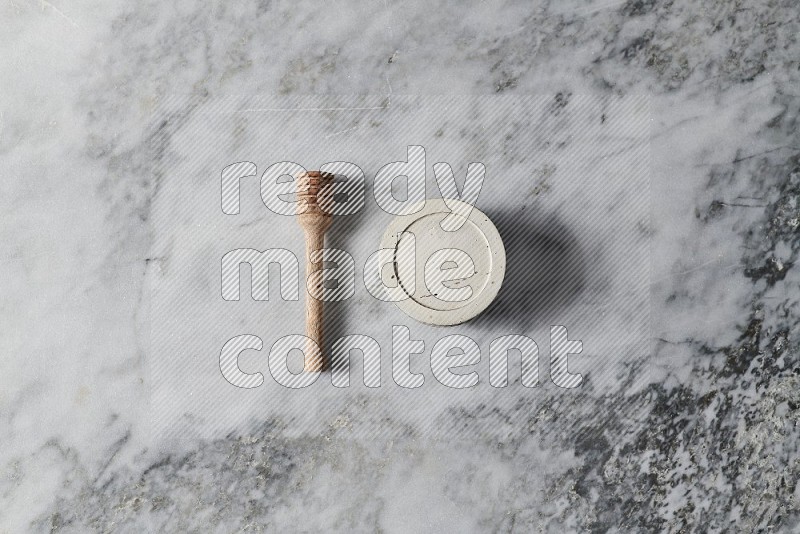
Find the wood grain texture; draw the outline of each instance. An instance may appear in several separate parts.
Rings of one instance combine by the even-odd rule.
[[[298,203],[298,220],[305,233],[306,280],[309,284],[313,274],[322,268],[322,261],[312,261],[312,254],[324,248],[324,239],[325,233],[332,223],[332,215],[323,210],[320,206],[330,200],[330,185],[333,180],[333,175],[316,171],[309,171],[297,179]],[[326,360],[324,356],[324,310],[323,301],[319,298],[322,292],[321,281],[317,281],[313,291],[307,291],[306,302],[306,335],[310,340],[305,352],[305,372],[323,372],[326,367]]]

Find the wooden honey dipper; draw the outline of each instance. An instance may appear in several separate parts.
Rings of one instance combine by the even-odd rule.
[[[332,216],[329,212],[332,204],[332,190],[333,174],[316,171],[309,171],[297,177],[297,212],[299,224],[304,229],[306,248],[306,281],[315,273],[322,268],[322,261],[316,262],[312,261],[312,253],[324,248],[324,235],[332,223]],[[306,336],[312,340],[305,352],[305,372],[322,372],[325,368],[325,361],[323,355],[323,302],[309,293],[306,298]],[[320,280],[316,287],[316,295],[321,297],[322,284]],[[325,211],[319,205],[322,204]]]

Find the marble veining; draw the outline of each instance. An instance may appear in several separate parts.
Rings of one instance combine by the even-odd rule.
[[[674,0],[487,2],[471,7],[452,2],[303,3],[266,0],[204,4],[148,1],[136,3],[15,0],[1,5],[0,160],[3,164],[2,204],[0,419],[0,532],[237,532],[242,531],[479,532],[794,532],[800,529],[800,351],[799,344],[800,110],[800,9],[794,0]],[[556,107],[585,95],[609,99],[644,95],[649,100],[650,220],[641,232],[649,237],[651,322],[647,366],[629,368],[629,383],[571,401],[570,409],[535,402],[451,407],[436,420],[452,427],[451,439],[430,438],[411,422],[391,418],[362,419],[373,398],[355,394],[321,430],[300,432],[288,422],[272,419],[244,422],[225,435],[161,443],[152,439],[148,274],[166,258],[153,256],[153,210],[167,190],[153,172],[154,148],[196,124],[204,101],[234,95],[266,95],[286,99],[325,95],[371,95],[390,102],[395,95],[499,95],[547,95]],[[152,122],[155,110],[177,94],[181,99],[165,129]],[[534,208],[547,180],[534,183],[524,205]],[[471,429],[508,423],[503,434],[476,435]],[[391,316],[377,305],[367,310],[378,322]],[[357,125],[344,122],[328,134],[346,135]],[[391,435],[367,436],[363,429],[391,429]]]

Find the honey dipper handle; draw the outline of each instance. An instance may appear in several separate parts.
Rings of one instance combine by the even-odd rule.
[[[305,352],[305,372],[320,372],[324,370],[324,359],[322,355],[323,347],[323,301],[316,298],[309,292],[306,298],[306,336],[316,343],[316,347],[311,343]],[[306,280],[308,285],[312,284],[311,275],[322,268],[322,262],[313,262],[311,258],[312,253],[324,248],[324,230],[312,227],[305,229],[306,253]],[[319,280],[313,294],[321,297],[322,288]]]

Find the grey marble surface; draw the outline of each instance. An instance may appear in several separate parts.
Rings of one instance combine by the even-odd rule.
[[[54,0],[14,0],[0,5],[0,160],[3,164],[0,358],[0,532],[275,532],[346,531],[369,532],[794,532],[800,530],[800,354],[798,335],[800,192],[800,44],[800,7],[793,1],[488,2],[468,7],[454,2],[362,3],[231,2],[209,5],[186,2],[98,2],[76,5]],[[597,102],[574,117],[592,117],[604,102],[646,100],[650,124],[644,134],[649,197],[633,260],[647,259],[647,349],[637,357],[586,350],[602,364],[604,355],[625,371],[607,373],[574,396],[559,391],[510,389],[499,400],[427,395],[406,401],[392,388],[384,396],[355,389],[344,394],[324,387],[283,411],[268,407],[216,426],[193,420],[202,431],[167,440],[158,429],[173,422],[154,400],[153,348],[153,278],[168,261],[192,263],[191,256],[157,249],[165,236],[178,240],[180,224],[166,229],[155,216],[169,195],[188,196],[154,174],[159,146],[185,146],[205,127],[213,139],[236,134],[201,121],[209,106],[233,95],[289,100],[359,94],[378,102],[436,102],[434,95],[520,99],[563,108]],[[528,242],[512,235],[517,219],[501,210],[505,201],[528,213],[565,214],[532,246],[550,254],[555,237],[595,235],[557,201],[570,174],[524,153],[527,114],[508,133],[508,179],[487,175],[486,196],[480,201],[519,250]],[[564,142],[565,154],[605,154],[597,168],[634,167],[645,161],[597,131],[557,121],[541,129],[541,143]],[[485,346],[493,335],[539,327],[552,319],[506,292],[501,304],[525,304],[501,320],[474,323],[468,332]],[[501,123],[493,111],[484,118],[458,112],[418,136],[430,144],[459,150],[444,156],[461,173],[470,154],[460,143],[436,145],[440,128],[445,140],[468,127]],[[362,288],[352,306],[340,309],[339,328],[349,332],[367,322],[389,325],[401,316],[393,306],[370,305]],[[369,117],[328,116],[330,151],[369,144]],[[585,261],[611,285],[626,266],[603,252],[625,243],[605,235]],[[408,140],[388,132],[364,164],[369,179],[383,162],[401,158]],[[351,243],[362,254],[390,219],[376,215],[373,203]],[[583,317],[603,286],[590,276],[565,317]],[[258,332],[266,341],[301,328],[301,307],[270,308],[294,326]],[[207,181],[217,189],[221,165],[245,156],[222,148],[212,177],[197,176],[198,192]],[[297,235],[294,222],[269,219],[277,243]],[[632,311],[616,290],[608,296],[609,313]],[[154,119],[166,101],[174,112],[164,129]],[[431,343],[443,335],[418,326],[411,331]],[[572,279],[556,277],[536,290],[560,289]],[[526,195],[507,196],[524,185],[525,176],[535,176]],[[260,169],[282,156],[254,156]],[[493,158],[499,149],[488,144],[479,157]],[[517,278],[511,287],[523,293],[528,286]],[[448,428],[444,436],[426,431],[431,426]],[[299,420],[305,401],[312,419]],[[609,186],[624,198],[624,183]]]

